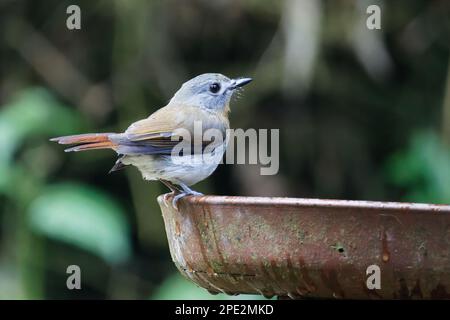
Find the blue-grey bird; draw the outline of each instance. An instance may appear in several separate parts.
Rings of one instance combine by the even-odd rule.
[[[97,149],[113,149],[120,156],[110,172],[118,170],[128,165],[133,165],[137,167],[145,180],[158,180],[164,183],[174,194],[173,203],[175,207],[179,199],[187,195],[202,195],[189,187],[205,179],[215,171],[225,151],[227,141],[226,137],[229,126],[228,114],[230,110],[229,106],[231,98],[236,90],[250,82],[252,78],[243,78],[231,79],[221,74],[213,73],[206,73],[198,76],[184,83],[165,107],[158,110],[145,119],[132,123],[124,133],[97,133],[66,136],[50,139],[61,144],[76,145],[64,151],[81,151]],[[206,145],[212,143],[209,141],[192,139],[189,143],[193,146],[188,154],[180,154],[174,156],[173,151],[181,141],[187,137],[181,133],[188,132],[193,138],[195,123],[200,123],[202,132],[211,129],[220,131],[224,139],[219,142],[214,140],[213,159],[206,161],[201,157]]]

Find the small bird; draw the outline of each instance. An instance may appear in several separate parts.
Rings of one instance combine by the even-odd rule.
[[[203,195],[189,187],[211,175],[216,169],[226,149],[227,139],[220,141],[214,141],[215,148],[209,151],[217,161],[205,161],[201,154],[211,142],[202,136],[200,141],[187,137],[181,133],[184,129],[192,138],[195,134],[194,129],[196,123],[200,123],[202,131],[210,129],[219,130],[226,138],[229,127],[228,113],[231,98],[238,89],[252,81],[252,78],[243,78],[231,79],[221,74],[215,73],[207,73],[198,76],[184,83],[165,107],[161,108],[146,118],[133,123],[122,133],[92,133],[58,137],[49,140],[66,145],[74,145],[64,151],[71,152],[99,149],[113,149],[119,157],[110,172],[119,170],[129,165],[137,167],[145,180],[159,180],[169,188],[174,196],[172,204],[177,209],[177,201],[186,195]],[[186,154],[173,154],[174,148],[183,140],[194,147]]]

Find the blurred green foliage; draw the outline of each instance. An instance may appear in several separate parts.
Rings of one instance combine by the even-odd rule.
[[[395,154],[388,163],[388,174],[394,184],[406,189],[406,193],[403,198],[408,201],[446,204],[450,202],[450,150],[434,132],[429,131],[419,132],[412,136],[409,146],[406,149]]]
[[[172,300],[176,299],[189,300],[197,299],[206,300],[237,300],[246,299],[261,300],[265,299],[262,295],[241,295],[233,296],[222,294],[216,294],[212,295],[205,290],[197,286],[189,280],[185,278],[178,273],[177,273],[165,279],[165,280],[151,298],[151,299],[162,300]]]
[[[16,187],[20,187],[22,178],[20,175],[21,168],[14,163],[14,154],[23,144],[26,140],[34,137],[46,137],[61,134],[66,134],[75,130],[81,128],[81,117],[71,109],[57,101],[49,92],[42,88],[29,88],[19,94],[0,110],[0,143],[1,147],[0,158],[0,192],[12,194],[20,193],[20,188],[14,189]]]
[[[119,209],[117,202],[111,197],[94,188],[75,184],[57,184],[45,189],[40,196],[33,200],[29,208],[29,221],[33,230],[57,241],[63,241],[77,246],[101,257],[111,264],[125,261],[130,255],[130,249],[128,225],[123,211]]]

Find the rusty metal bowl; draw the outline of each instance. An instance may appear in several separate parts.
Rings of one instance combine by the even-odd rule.
[[[450,299],[450,205],[437,205],[381,202],[307,199],[215,196],[187,197],[179,201],[177,210],[171,206],[171,196],[165,201],[161,195],[158,200],[161,207],[172,258],[179,271],[187,278],[213,293],[241,294],[245,293],[296,298],[309,297],[319,298],[384,299]],[[366,270],[371,265],[380,266],[381,289],[368,289]]]

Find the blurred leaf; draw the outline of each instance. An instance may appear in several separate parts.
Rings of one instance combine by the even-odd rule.
[[[441,142],[439,137],[434,132],[419,132],[412,137],[409,147],[405,151],[395,154],[388,163],[388,172],[390,180],[397,185],[406,188],[407,192],[406,200],[413,201],[443,203],[450,203],[450,150]]]
[[[7,188],[11,181],[13,174],[12,162],[14,153],[19,147],[24,139],[33,135],[46,135],[47,137],[73,132],[81,126],[82,121],[78,114],[73,110],[57,101],[49,92],[41,88],[30,88],[20,93],[8,104],[3,106],[0,112],[0,144],[1,148],[0,157],[0,190]]]
[[[10,157],[15,148],[25,137],[34,134],[45,134],[49,135],[60,134],[71,132],[76,128],[80,126],[81,121],[77,113],[59,102],[47,91],[41,88],[31,88],[22,92],[12,101],[3,107],[0,113],[0,144],[3,152],[0,155],[0,160]]]
[[[56,240],[62,241],[77,246],[101,257],[108,262],[117,263],[126,260],[130,254],[129,232],[128,225],[124,213],[112,198],[96,189],[82,185],[70,184],[62,184],[50,187],[43,191],[41,195],[31,203],[28,213],[30,226],[35,231]]]
[[[246,294],[234,296],[223,294],[211,294],[206,290],[197,286],[192,282],[186,279],[180,273],[176,273],[166,279],[151,298],[158,300],[187,300],[191,299],[212,300],[265,300],[267,299],[260,295],[246,295]]]

